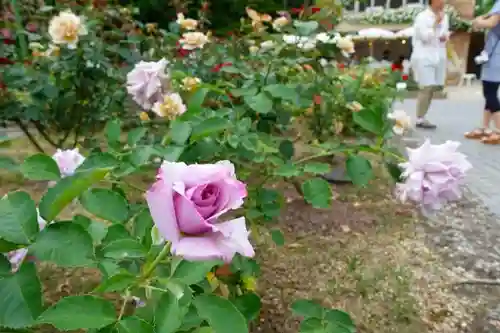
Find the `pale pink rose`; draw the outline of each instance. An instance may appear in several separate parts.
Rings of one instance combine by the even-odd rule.
[[[451,141],[438,145],[432,145],[428,139],[422,146],[416,149],[408,149],[409,158],[407,162],[400,164],[403,169],[402,175],[404,182],[397,184],[396,192],[402,201],[409,200],[422,206],[424,212],[430,212],[438,209],[448,202],[458,200],[462,194],[460,187],[466,173],[472,166],[468,161],[464,154],[457,152],[460,143]]]
[[[220,161],[215,164],[198,164],[188,165],[181,163],[164,162],[160,169],[156,183],[149,190],[146,197],[154,221],[160,235],[172,244],[172,253],[183,257],[188,260],[203,260],[222,259],[229,263],[236,253],[249,257],[254,256],[254,250],[248,239],[249,234],[243,217],[218,224],[220,216],[230,210],[240,208],[247,193],[245,184],[236,179],[234,167],[230,161]]]
[[[135,65],[134,69],[127,74],[127,90],[135,102],[145,110],[150,110],[156,102],[162,101],[163,94],[166,92],[169,78],[167,73],[165,73],[168,62],[166,59],[162,59],[157,62],[149,62],[141,61]]]
[[[80,154],[78,148],[73,149],[63,150],[58,149],[52,157],[56,162],[59,168],[62,178],[73,175],[77,168],[84,162],[85,158],[84,156]]]
[[[27,248],[23,248],[21,249],[15,250],[10,252],[6,254],[5,255],[11,264],[12,268],[12,272],[16,272],[19,268],[22,263],[25,259],[28,253],[28,249]],[[37,210],[37,214],[38,222],[40,230],[41,230],[45,227],[47,223],[46,222],[40,215],[38,209]]]

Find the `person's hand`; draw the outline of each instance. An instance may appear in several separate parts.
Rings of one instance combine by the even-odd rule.
[[[441,42],[446,42],[448,39],[449,38],[445,35],[441,36],[439,38],[440,43]]]

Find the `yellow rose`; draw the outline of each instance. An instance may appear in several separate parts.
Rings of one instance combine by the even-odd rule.
[[[147,113],[148,112],[142,112],[139,114],[139,118],[143,121],[149,121],[150,119]]]
[[[188,18],[186,19],[182,13],[178,13],[177,16],[177,21],[176,21],[183,29],[188,30],[194,30],[196,29],[198,25],[198,21],[193,19]]]
[[[183,89],[186,91],[192,91],[196,89],[201,82],[201,81],[199,78],[195,77],[187,77],[182,80]]]

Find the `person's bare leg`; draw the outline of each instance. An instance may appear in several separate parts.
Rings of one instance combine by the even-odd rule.
[[[484,110],[483,113],[483,119],[482,128],[486,130],[489,129],[492,118],[492,113],[488,110]]]

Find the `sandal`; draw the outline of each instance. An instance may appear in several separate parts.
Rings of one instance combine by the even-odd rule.
[[[479,128],[474,129],[474,130],[464,133],[464,137],[468,139],[482,139],[487,136],[491,135],[491,133],[489,129]]]
[[[483,137],[481,140],[482,143],[485,144],[495,145],[500,144],[500,133],[496,132],[493,132],[488,135]]]

